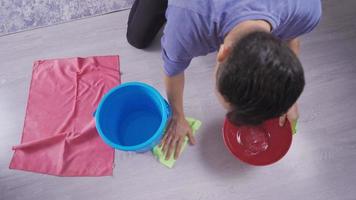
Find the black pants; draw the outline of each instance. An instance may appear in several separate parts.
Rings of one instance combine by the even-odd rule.
[[[166,20],[165,17],[165,12],[168,4],[168,0],[135,0],[130,12],[128,22],[127,35],[127,39],[130,44],[135,47],[141,49],[146,48],[151,43],[158,32]]]

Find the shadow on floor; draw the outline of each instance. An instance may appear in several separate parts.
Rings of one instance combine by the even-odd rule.
[[[163,35],[163,26],[160,31],[157,34],[155,38],[152,42],[147,48],[143,49],[143,51],[150,52],[156,52],[160,53],[161,49],[161,38]]]
[[[201,157],[202,162],[205,162],[204,166],[213,174],[220,177],[233,179],[237,178],[241,178],[249,173],[253,171],[254,167],[243,163],[234,157],[225,146],[223,140],[222,133],[223,119],[215,119],[213,120],[207,120],[205,121],[201,130],[199,150]]]

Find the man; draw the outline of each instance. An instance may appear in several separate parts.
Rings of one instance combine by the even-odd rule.
[[[184,71],[189,65],[192,58],[217,51],[216,80],[217,95],[222,104],[228,111],[227,117],[235,124],[257,125],[270,118],[280,117],[280,126],[283,126],[286,120],[296,120],[298,116],[298,110],[296,102],[304,88],[304,73],[300,62],[297,56],[299,52],[299,36],[309,32],[315,28],[321,18],[321,0],[266,0],[262,1],[254,0],[169,0],[168,5],[166,0],[136,0],[129,16],[127,38],[130,44],[138,48],[144,48],[148,46],[162,25],[167,20],[161,41],[162,45],[162,57],[164,62],[165,78],[165,83],[168,100],[172,108],[173,114],[162,143],[167,159],[173,154],[177,160],[185,137],[188,136],[191,144],[196,143],[191,130],[185,118],[183,106]]]

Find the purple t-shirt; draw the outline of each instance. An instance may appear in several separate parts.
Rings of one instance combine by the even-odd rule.
[[[161,40],[162,48],[162,55],[164,63],[164,68],[167,75],[172,76],[184,71],[190,63],[193,57],[205,55],[211,52],[217,51],[227,33],[235,27],[239,23],[246,20],[266,20],[272,25],[272,34],[284,40],[292,39],[309,32],[318,24],[321,16],[321,4],[320,0],[169,0],[168,7],[166,13],[167,22],[164,29],[164,34]]]

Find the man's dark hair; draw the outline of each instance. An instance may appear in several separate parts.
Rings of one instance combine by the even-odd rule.
[[[298,58],[290,49],[287,44],[269,33],[263,32],[254,32],[244,37],[235,44],[226,60],[220,64],[217,73],[217,89],[227,102],[231,103],[232,109],[226,116],[235,124],[254,125],[258,125],[268,119],[280,116],[288,111],[288,110],[296,101],[301,94],[305,84],[303,68]]]

